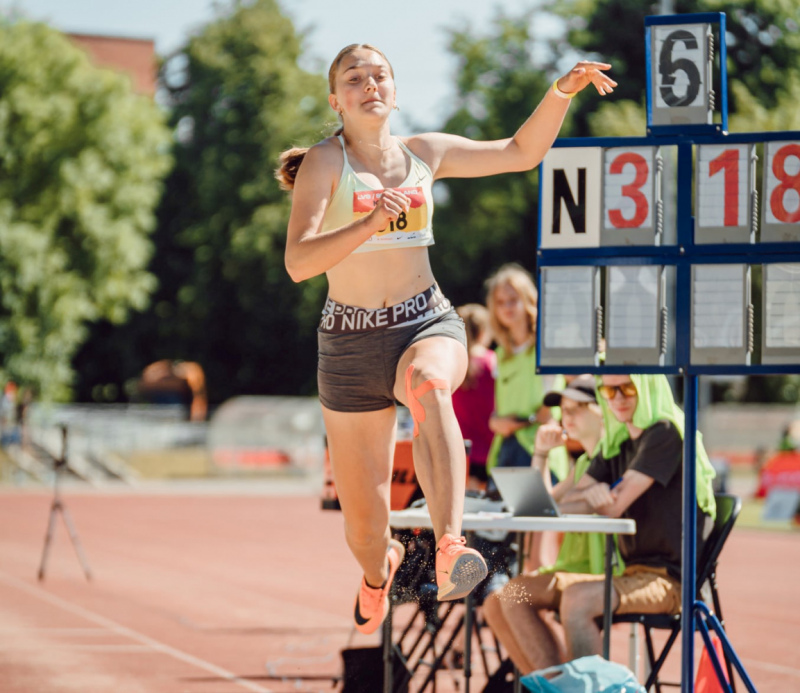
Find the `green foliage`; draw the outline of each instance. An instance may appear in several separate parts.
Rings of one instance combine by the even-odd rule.
[[[165,150],[169,135],[160,113],[149,99],[134,94],[128,80],[114,73],[91,66],[86,55],[59,33],[41,24],[6,22],[0,25],[0,364],[0,375],[33,387],[45,398],[68,398],[73,380],[71,359],[86,337],[86,322],[104,319],[116,324],[126,319],[131,309],[142,310],[155,286],[154,277],[145,270],[152,251],[149,238],[163,178],[171,162]]]
[[[797,85],[800,78],[800,18],[796,0],[674,0],[675,14],[695,12],[722,12],[726,13],[730,128],[732,132],[740,126],[747,131],[776,128],[767,125],[796,121]],[[613,65],[612,74],[619,83],[612,100],[597,105],[596,99],[582,99],[574,113],[577,131],[580,135],[599,135],[620,134],[617,127],[610,132],[596,129],[595,124],[604,126],[613,121],[613,113],[621,100],[629,100],[644,110],[646,87],[646,60],[644,38],[644,17],[658,13],[658,3],[635,0],[560,0],[556,9],[568,22],[568,42],[577,49],[600,57]],[[749,117],[760,109],[763,114],[757,126]],[[626,134],[643,135],[643,130]]]
[[[513,259],[533,271],[535,264],[535,236],[537,225],[537,208],[538,175],[536,171],[476,179],[451,179],[440,183],[435,223],[437,243],[432,253],[432,262],[438,280],[455,304],[483,300],[483,281],[498,266]],[[443,127],[443,131],[483,140],[500,139],[512,136],[538,104],[549,86],[554,68],[551,63],[537,65],[533,55],[535,44],[531,35],[535,12],[528,12],[516,18],[498,14],[488,36],[476,36],[466,29],[451,32],[450,50],[458,59],[457,96],[454,111]]]
[[[310,145],[322,138],[334,115],[327,104],[327,81],[298,68],[301,40],[274,0],[257,0],[251,3],[235,3],[165,62],[161,75],[176,139],[174,147],[175,168],[167,181],[155,238],[157,249],[151,268],[160,281],[153,311],[138,317],[121,331],[98,325],[90,348],[80,355],[84,398],[95,383],[118,382],[136,376],[147,363],[162,358],[197,360],[206,371],[210,399],[216,403],[236,394],[307,394],[315,391],[316,325],[326,286],[323,277],[297,285],[288,278],[283,262],[289,198],[272,177],[280,152],[292,145]],[[121,358],[108,364],[109,337]]]

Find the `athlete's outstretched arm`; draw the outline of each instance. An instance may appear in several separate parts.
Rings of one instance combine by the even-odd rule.
[[[483,142],[441,133],[429,133],[412,138],[409,143],[430,165],[436,179],[452,177],[479,177],[509,172],[530,170],[539,164],[552,145],[560,129],[571,99],[557,95],[551,86],[538,106],[512,138]],[[558,89],[567,94],[576,94],[592,83],[601,95],[610,94],[617,83],[602,71],[612,68],[608,63],[582,61],[556,82]]]

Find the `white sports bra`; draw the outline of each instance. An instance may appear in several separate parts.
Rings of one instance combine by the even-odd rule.
[[[356,253],[398,248],[428,246],[434,243],[432,224],[433,204],[432,191],[433,175],[426,163],[412,153],[399,139],[399,144],[412,161],[407,179],[397,188],[411,199],[410,208],[386,228],[372,236],[352,252]],[[342,227],[370,213],[382,193],[382,189],[375,189],[365,184],[358,176],[349,163],[343,137],[339,134],[344,160],[340,180],[326,211],[321,230],[326,231]]]

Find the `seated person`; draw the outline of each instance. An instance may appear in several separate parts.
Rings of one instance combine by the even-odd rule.
[[[587,374],[570,378],[562,391],[550,391],[545,396],[546,407],[558,408],[560,424],[554,421],[544,425],[537,432],[535,453],[532,460],[533,466],[541,471],[545,484],[556,501],[560,502],[575,486],[588,469],[592,458],[598,453],[603,429],[602,411],[597,402],[594,376]],[[556,561],[552,566],[540,568],[539,572],[553,572],[560,571],[603,574],[605,569],[605,534],[571,532],[564,536]],[[553,454],[562,452],[569,461],[571,451],[577,448],[583,451],[573,464],[569,464],[567,473],[561,481],[551,487],[551,474]],[[618,554],[618,571],[622,572],[622,561]]]
[[[681,607],[682,491],[683,412],[676,405],[664,375],[603,375],[599,388],[604,424],[599,454],[595,456],[585,474],[562,497],[560,508],[567,513],[583,512],[635,519],[638,533],[619,537],[619,550],[627,566],[622,575],[613,576],[612,611],[619,613],[678,613]],[[486,612],[487,621],[520,671],[528,672],[557,664],[562,661],[602,652],[601,631],[596,621],[603,613],[603,575],[560,571],[550,574],[539,570],[535,574],[518,576],[492,597]],[[699,439],[697,446],[697,551],[699,555],[713,526],[715,507],[711,480],[714,473]],[[548,610],[559,612],[561,627],[542,615]]]

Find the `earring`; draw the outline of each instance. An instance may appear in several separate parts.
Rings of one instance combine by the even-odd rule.
[[[399,107],[396,103],[393,107],[394,110],[399,111],[400,111]]]

